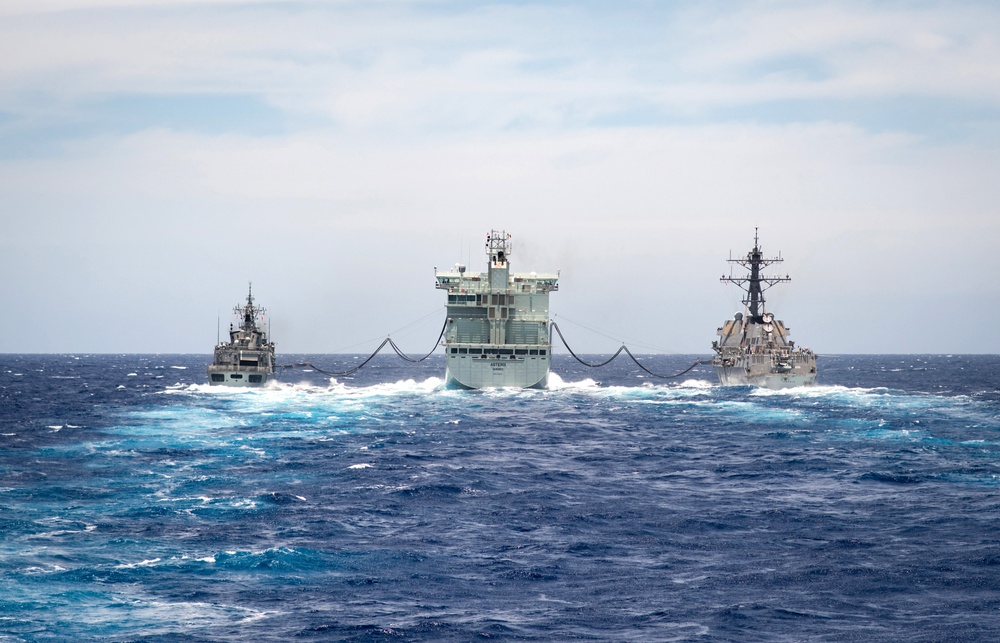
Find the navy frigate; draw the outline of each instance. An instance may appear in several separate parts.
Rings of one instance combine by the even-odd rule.
[[[511,236],[504,231],[493,230],[486,237],[486,252],[488,260],[486,273],[467,273],[465,265],[457,264],[452,272],[435,272],[437,289],[447,290],[447,320],[444,336],[447,385],[474,389],[492,387],[542,388],[547,385],[551,356],[551,341],[549,333],[549,293],[558,290],[558,274],[510,273]]]
[[[744,257],[728,259],[729,263],[739,265],[750,272],[745,276],[721,276],[722,283],[733,283],[745,291],[744,312],[738,312],[717,331],[720,339],[711,343],[715,352],[712,362],[722,386],[757,386],[775,389],[815,384],[817,374],[816,356],[810,349],[796,346],[789,338],[789,328],[766,309],[763,291],[777,284],[791,280],[789,276],[764,276],[761,269],[784,260],[780,257],[764,258],[755,232],[754,248]]]
[[[267,333],[257,325],[265,313],[265,308],[254,305],[251,284],[245,305],[234,307],[234,313],[240,321],[238,326],[230,325],[230,341],[216,344],[212,365],[208,365],[209,382],[213,385],[244,386],[261,386],[275,377],[275,344],[268,341]]]

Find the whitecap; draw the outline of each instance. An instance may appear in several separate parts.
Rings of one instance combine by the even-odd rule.
[[[115,567],[117,569],[132,569],[140,567],[148,567],[152,566],[161,561],[161,558],[154,558],[141,561],[137,563],[120,564]]]
[[[567,382],[560,376],[556,373],[550,372],[548,378],[547,390],[557,391],[558,390],[591,390],[599,387],[598,383],[593,378],[586,378],[577,382]]]
[[[688,379],[679,384],[680,387],[688,388],[709,389],[714,388],[717,386],[714,382],[698,379]]]

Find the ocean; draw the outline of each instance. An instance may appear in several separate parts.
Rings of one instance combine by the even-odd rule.
[[[655,380],[621,357],[605,369],[588,369],[565,355],[555,355],[549,390],[445,390],[441,356],[413,365],[383,354],[352,377],[334,379],[303,369],[283,371],[280,382],[259,391],[206,386],[207,355],[76,355],[0,355],[0,641],[996,641],[1000,634],[1000,357],[960,355],[820,356],[819,386],[781,391],[718,387],[707,365],[674,380]],[[326,370],[343,370],[363,356],[280,355],[280,363],[310,360]],[[654,372],[678,372],[697,356],[642,357]]]

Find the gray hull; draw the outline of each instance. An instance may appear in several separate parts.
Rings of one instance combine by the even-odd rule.
[[[789,352],[781,353],[776,351],[753,354],[743,354],[726,357],[715,356],[712,363],[722,386],[756,386],[774,389],[789,388],[814,384],[816,379],[816,358],[812,352]]]
[[[549,355],[539,356],[492,357],[449,353],[446,359],[446,382],[448,386],[475,389],[497,387],[532,388],[543,388],[547,385],[550,366],[550,359]]]
[[[218,385],[236,387],[258,387],[263,386],[268,382],[274,378],[274,374],[270,372],[221,368],[217,366],[208,366],[209,383],[212,385]]]
[[[801,373],[755,372],[751,370],[750,374],[744,367],[729,367],[716,365],[715,370],[722,386],[754,386],[772,389],[779,389],[813,385],[816,379],[816,373]]]

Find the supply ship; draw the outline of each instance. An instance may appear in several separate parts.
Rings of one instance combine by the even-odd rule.
[[[722,276],[721,282],[735,284],[745,291],[746,297],[742,300],[746,308],[743,313],[737,313],[717,331],[720,339],[711,343],[715,352],[712,362],[722,386],[757,386],[775,389],[815,384],[817,374],[815,354],[807,348],[797,347],[789,338],[789,328],[766,309],[763,291],[779,283],[790,281],[790,277],[761,275],[761,269],[784,260],[780,257],[764,259],[755,229],[755,245],[746,257],[727,260],[748,270],[749,276]]]
[[[221,342],[215,347],[213,363],[208,367],[209,382],[213,385],[244,386],[261,386],[275,377],[275,344],[268,341],[267,333],[258,326],[265,312],[263,308],[254,305],[251,283],[245,305],[234,307],[234,313],[240,320],[240,324],[237,328],[230,324],[230,342]]]
[[[448,386],[478,389],[488,387],[544,388],[547,384],[551,358],[551,342],[549,334],[549,293],[558,290],[558,274],[515,274],[510,272],[511,236],[504,231],[493,230],[486,237],[486,252],[488,260],[487,273],[468,273],[464,265],[457,264],[452,272],[439,272],[435,268],[436,288],[447,291],[447,321],[444,337],[447,370],[446,381]]]

